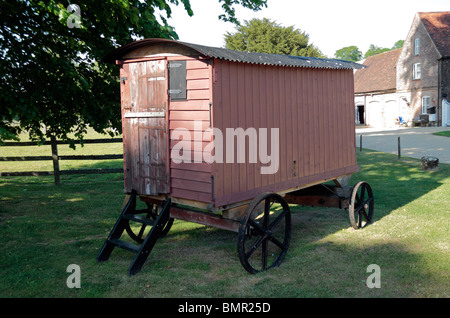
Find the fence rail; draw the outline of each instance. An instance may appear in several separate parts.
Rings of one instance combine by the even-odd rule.
[[[108,168],[86,169],[59,170],[59,160],[98,160],[119,159],[123,159],[123,154],[97,155],[72,155],[58,156],[57,145],[62,144],[70,144],[69,142],[61,141],[52,138],[52,139],[41,144],[42,145],[51,145],[52,155],[50,156],[14,156],[0,157],[0,161],[53,161],[53,171],[31,171],[9,172],[0,172],[0,176],[43,176],[54,175],[55,181],[55,185],[60,185],[60,175],[86,174],[109,173],[118,173],[123,172],[123,168]],[[82,144],[101,143],[115,143],[122,142],[122,138],[112,138],[108,139],[92,139],[84,140]],[[36,142],[7,142],[1,145],[3,146],[32,146],[39,144]],[[80,144],[81,142],[77,140],[74,144]]]

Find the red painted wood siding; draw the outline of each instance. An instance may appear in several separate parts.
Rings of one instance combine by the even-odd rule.
[[[202,120],[200,133],[209,128],[209,105],[211,98],[210,76],[211,70],[208,62],[204,61],[188,59],[186,65],[187,77],[187,101],[169,101],[169,126],[171,139],[174,129],[180,128],[184,128],[189,130],[193,139],[190,143],[191,147],[191,157],[193,162],[194,150],[200,145],[203,149],[211,140],[210,134],[194,134],[194,120]],[[170,166],[170,172],[171,196],[186,199],[203,202],[211,202],[212,193],[211,174],[211,164],[205,163],[175,163],[171,157]],[[179,143],[185,144],[189,142],[170,139],[170,150]]]
[[[353,71],[269,66],[230,62],[222,60],[215,60],[214,70],[215,76],[213,87],[213,116],[214,126],[221,129],[225,136],[226,128],[268,128],[268,138],[270,142],[270,128],[279,128],[280,165],[277,174],[260,174],[261,165],[258,156],[258,163],[249,163],[248,152],[246,156],[246,163],[234,163],[214,164],[214,197],[216,206],[233,203],[253,198],[258,194],[265,191],[276,192],[339,176],[357,171],[353,106]]]

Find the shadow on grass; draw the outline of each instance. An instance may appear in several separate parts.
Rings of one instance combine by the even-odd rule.
[[[237,234],[181,221],[176,222],[167,237],[158,242],[139,275],[127,279],[126,272],[133,256],[126,251],[114,251],[109,261],[103,264],[95,264],[95,257],[120,213],[123,200],[123,174],[63,176],[61,187],[53,186],[53,177],[32,177],[0,178],[0,223],[2,228],[0,262],[1,277],[6,277],[0,285],[0,296],[13,297],[89,297],[93,294],[97,297],[338,297],[378,297],[445,296],[445,289],[438,283],[445,280],[442,260],[419,256],[401,243],[379,239],[375,225],[362,230],[354,231],[350,228],[347,210],[293,207],[293,223],[291,244],[285,260],[280,267],[258,275],[249,275],[241,266],[237,253]],[[438,188],[449,175],[449,167],[443,164],[437,172],[422,172],[419,159],[404,159],[397,161],[396,156],[370,151],[358,152],[358,162],[363,169],[352,177],[351,185],[364,180],[372,186],[375,198],[375,223],[401,207]],[[66,266],[72,263],[80,264],[83,275],[83,288],[78,291],[70,290],[65,286]],[[370,274],[365,271],[370,264],[378,264],[382,270],[381,289],[369,289],[364,282]]]

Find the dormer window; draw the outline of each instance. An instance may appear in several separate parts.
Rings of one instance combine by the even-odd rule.
[[[415,55],[419,55],[420,43],[420,39],[418,38],[416,38],[414,44],[414,49]]]

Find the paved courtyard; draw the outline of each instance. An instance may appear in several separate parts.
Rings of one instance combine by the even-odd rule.
[[[362,147],[387,153],[398,154],[398,137],[400,137],[401,151],[401,156],[406,156],[416,158],[420,158],[424,156],[433,156],[439,158],[439,162],[450,164],[450,137],[432,135],[434,132],[450,130],[450,127],[414,127],[412,128],[379,129],[371,128],[356,128],[356,145],[359,150],[360,143],[360,135],[362,135]]]

